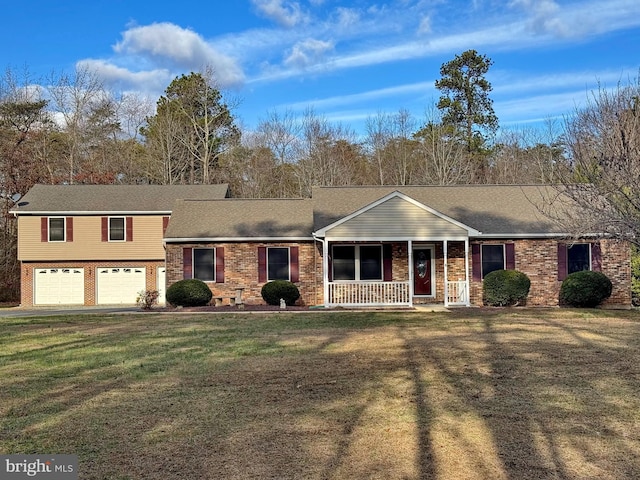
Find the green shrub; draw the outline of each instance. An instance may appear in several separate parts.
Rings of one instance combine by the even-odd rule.
[[[195,279],[184,279],[173,284],[166,290],[166,299],[171,305],[178,306],[203,306],[208,304],[212,297],[212,293],[208,286],[203,281]]]
[[[293,306],[300,296],[299,290],[292,282],[284,280],[275,280],[265,284],[261,290],[262,297],[267,304],[272,305],[280,305],[280,299],[285,299],[286,305]]]
[[[608,277],[601,272],[591,271],[580,271],[568,275],[561,285],[560,294],[560,304],[578,307],[594,308],[611,295],[612,291],[612,284]]]
[[[527,275],[519,271],[513,270],[496,270],[486,275],[483,282],[483,300],[485,305],[496,306],[508,306],[524,304],[528,295],[531,283]]]

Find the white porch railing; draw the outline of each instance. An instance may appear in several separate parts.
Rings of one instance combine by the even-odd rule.
[[[468,286],[466,281],[447,281],[447,296],[446,305],[468,305]]]
[[[357,306],[366,305],[373,306],[402,305],[410,305],[409,290],[409,282],[376,282],[344,283],[329,282],[329,305]]]

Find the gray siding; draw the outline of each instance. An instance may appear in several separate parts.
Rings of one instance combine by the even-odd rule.
[[[359,215],[327,231],[327,236],[331,238],[346,238],[375,237],[422,238],[426,239],[438,237],[463,237],[467,235],[467,231],[454,224],[431,213],[401,198],[395,197],[383,203],[366,211]]]

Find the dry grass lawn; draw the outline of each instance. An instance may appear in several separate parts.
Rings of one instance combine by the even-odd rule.
[[[464,309],[448,313],[332,312],[294,313],[83,316],[0,320],[0,453],[66,453],[80,456],[80,479],[599,479],[640,479],[640,318],[636,312],[517,309],[493,310]]]

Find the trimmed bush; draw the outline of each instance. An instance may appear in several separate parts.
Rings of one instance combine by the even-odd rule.
[[[486,275],[483,281],[483,300],[485,305],[496,306],[510,306],[524,304],[528,295],[531,282],[527,275],[517,270],[496,270]]]
[[[561,286],[559,298],[561,305],[567,305],[577,307],[581,307],[592,308],[597,306],[610,296],[612,292],[612,283],[608,277],[601,272],[593,271],[579,271],[571,274],[566,277]]]
[[[280,299],[284,299],[288,306],[294,305],[297,300],[299,299],[300,295],[299,291],[296,285],[289,281],[281,280],[275,280],[265,284],[261,290],[262,297],[267,304],[272,305],[280,305]]]
[[[207,285],[203,281],[195,279],[184,279],[173,284],[166,290],[166,299],[171,305],[178,306],[203,306],[208,304],[211,300],[213,294]]]

